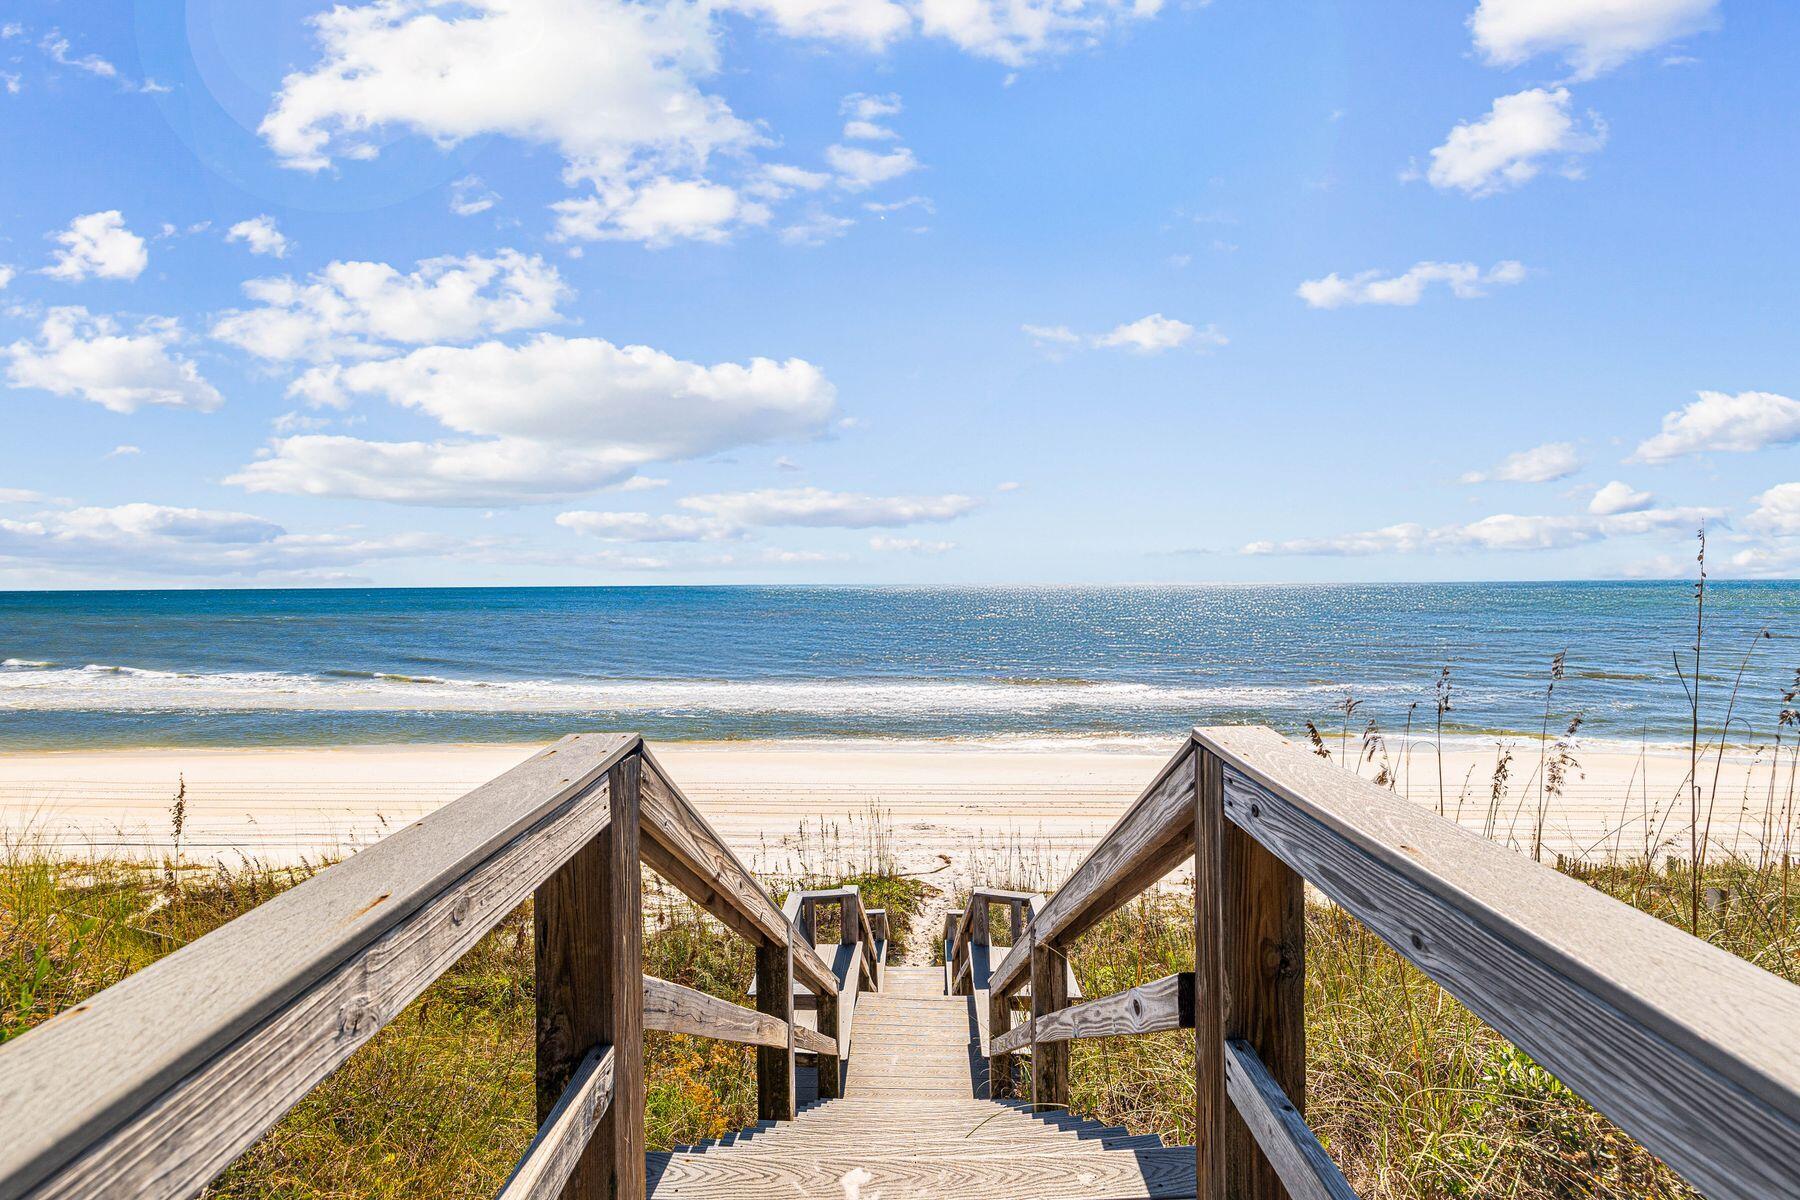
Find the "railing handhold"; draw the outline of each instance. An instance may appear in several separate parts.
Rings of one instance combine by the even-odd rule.
[[[610,1045],[590,1050],[499,1194],[497,1200],[559,1200],[565,1188],[613,1099],[615,1053]]]

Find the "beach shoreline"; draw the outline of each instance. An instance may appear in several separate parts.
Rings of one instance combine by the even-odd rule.
[[[753,867],[776,872],[801,868],[807,855],[867,853],[879,838],[908,872],[951,868],[957,877],[1027,855],[1063,868],[1104,833],[1180,745],[1180,739],[1045,738],[1012,741],[817,739],[650,742],[674,780]],[[171,811],[179,789],[184,799],[182,857],[204,863],[315,861],[352,852],[421,817],[526,759],[545,743],[483,743],[15,751],[0,753],[0,835],[13,844],[69,854],[163,859],[175,851]],[[1575,747],[1577,763],[1559,796],[1544,795],[1544,852],[1587,858],[1687,855],[1687,753],[1670,747],[1627,749],[1614,745]],[[1495,746],[1445,744],[1442,808],[1467,829],[1527,849],[1536,838],[1539,748],[1535,740],[1515,742],[1504,787],[1494,794]],[[1771,790],[1767,755],[1727,755],[1714,792],[1710,758],[1702,784],[1717,797],[1711,811],[1712,851],[1757,856],[1771,828],[1779,831],[1792,784],[1785,762]],[[1415,738],[1410,762],[1392,745],[1388,758],[1394,792],[1435,810],[1439,803],[1437,756],[1432,745]],[[1377,777],[1379,760],[1356,763],[1365,779]]]

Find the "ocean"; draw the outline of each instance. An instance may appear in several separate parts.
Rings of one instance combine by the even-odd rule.
[[[544,740],[573,730],[634,729],[658,739],[828,738],[1163,739],[1195,723],[1261,721],[1295,734],[1309,721],[1340,731],[1348,696],[1352,737],[1372,719],[1390,733],[1430,727],[1441,669],[1451,667],[1450,737],[1537,733],[1553,655],[1566,650],[1566,673],[1551,701],[1553,727],[1579,711],[1593,740],[1676,742],[1685,737],[1689,708],[1671,656],[1694,641],[1692,585],[1677,582],[1468,584],[914,588],[743,587],[0,592],[0,746],[12,749],[152,745],[242,745]],[[1771,734],[1799,659],[1800,583],[1734,582],[1709,586],[1702,699],[1709,725],[1720,724],[1740,661],[1750,652],[1733,721],[1734,734]]]

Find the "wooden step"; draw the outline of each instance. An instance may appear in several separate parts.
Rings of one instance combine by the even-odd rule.
[[[909,1153],[855,1151],[815,1153],[799,1147],[784,1155],[739,1152],[649,1155],[649,1179],[651,1195],[696,1200],[733,1200],[769,1196],[842,1200],[847,1194],[880,1195],[883,1200],[1133,1200],[1194,1197],[1195,1153],[1187,1147],[1112,1150],[1058,1147],[1043,1151],[961,1152],[935,1148]]]

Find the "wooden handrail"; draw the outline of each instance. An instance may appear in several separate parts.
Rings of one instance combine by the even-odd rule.
[[[1750,963],[1324,762],[1264,728],[1196,729],[1197,746],[1221,763],[1220,798],[1225,818],[1314,885],[1714,1200],[1800,1193],[1800,989]]]
[[[1037,912],[1031,924],[1032,939],[1019,939],[993,973],[989,986],[995,994],[1008,994],[1024,984],[1029,966],[1029,945],[1054,946],[1075,938],[1193,854],[1193,747],[1186,743],[1085,858],[1066,884]]]
[[[97,1195],[185,1196],[202,1186],[564,863],[608,825],[607,771],[639,746],[636,735],[567,737],[492,782],[263,904],[0,1048],[0,1197]],[[180,1161],[170,1162],[169,1145],[184,1146]]]
[[[818,1056],[822,1096],[837,1089],[839,979],[633,734],[569,736],[503,775],[0,1047],[0,1200],[68,1200],[109,1194],[167,1200],[193,1195],[507,915],[535,898],[538,1134],[501,1194],[508,1197],[636,1200],[644,1194],[642,1035],[646,1027],[742,1041],[758,1046],[759,1107],[765,1116],[792,1117],[794,1052]],[[754,945],[770,1011],[754,1011],[641,973],[641,860]],[[823,1030],[806,1029],[792,1019],[792,979],[816,996]],[[855,985],[872,928],[853,889],[857,939],[847,966]]]
[[[991,978],[991,1079],[998,1095],[1011,1082],[1010,1054],[1036,1050],[1033,1078],[1039,1101],[1066,1099],[1066,1058],[1049,1052],[1071,1039],[1194,1026],[1197,1040],[1197,1182],[1205,1200],[1244,1195],[1345,1200],[1354,1195],[1304,1120],[1304,881],[1310,882],[1714,1200],[1800,1194],[1800,989],[1739,958],[1399,798],[1260,727],[1200,728],[1045,905]],[[1031,1020],[1013,1029],[1008,996],[1089,927],[1161,877],[1193,853],[1196,895],[1196,970],[1191,976],[1173,976],[1082,1005],[1034,1000]],[[973,904],[951,931],[971,925]]]

